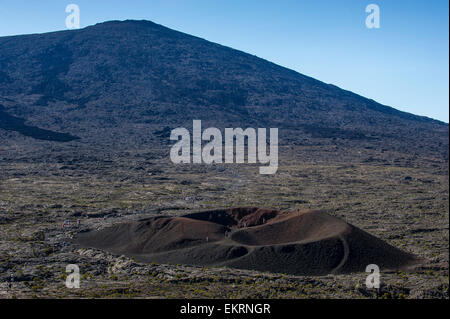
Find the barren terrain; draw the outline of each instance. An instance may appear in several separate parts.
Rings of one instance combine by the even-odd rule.
[[[448,167],[446,162],[433,159],[419,161],[412,156],[368,150],[353,153],[349,150],[330,164],[327,159],[337,146],[317,148],[283,148],[280,152],[281,163],[278,173],[272,176],[258,175],[257,165],[173,165],[164,150],[136,150],[125,157],[119,156],[101,160],[98,153],[93,162],[79,160],[63,152],[59,161],[40,159],[24,160],[5,158],[1,161],[0,202],[1,215],[0,262],[2,287],[0,291],[2,297],[134,297],[151,298],[174,297],[201,298],[209,297],[326,298],[433,298],[448,297]],[[380,292],[365,288],[366,273],[314,276],[295,276],[279,273],[268,273],[222,267],[207,267],[170,264],[142,263],[125,256],[115,255],[96,249],[84,249],[72,244],[70,239],[80,231],[100,229],[128,221],[163,215],[176,216],[204,210],[237,206],[262,206],[285,210],[308,209],[323,209],[396,247],[426,260],[426,265],[409,272],[398,271],[382,272]],[[71,263],[79,264],[82,275],[81,290],[65,288],[65,266]],[[14,273],[15,281],[11,290],[5,288],[10,275]],[[63,231],[63,221],[71,221]],[[79,218],[80,228],[75,226]]]

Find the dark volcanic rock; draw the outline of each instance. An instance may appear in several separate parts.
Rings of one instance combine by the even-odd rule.
[[[114,143],[116,149],[132,145],[155,142],[161,144],[171,129],[180,126],[190,127],[193,119],[201,119],[205,125],[219,127],[280,127],[280,144],[304,143],[305,138],[333,142],[338,139],[355,143],[371,143],[379,147],[432,154],[448,157],[448,124],[403,112],[279,66],[257,57],[161,26],[148,21],[106,22],[78,30],[0,38],[0,101],[6,108],[1,111],[0,130],[10,128],[12,122],[17,124],[15,130],[28,136],[58,141],[70,140],[78,136],[88,143]],[[29,120],[38,127],[51,127],[69,134],[52,133],[23,125],[21,119]]]
[[[145,262],[178,263],[197,265],[227,266],[237,268],[286,273],[298,275],[320,275],[335,273],[364,272],[368,264],[376,264],[382,269],[400,269],[417,264],[421,261],[410,254],[396,248],[369,234],[341,220],[319,211],[280,212],[275,210],[249,207],[200,212],[177,217],[169,217],[161,216],[138,221],[119,224],[97,231],[92,231],[78,234],[76,241],[80,246],[100,248],[116,254],[124,254]]]
[[[26,136],[32,137],[36,139],[61,142],[66,142],[74,140],[79,139],[79,137],[64,133],[60,133],[49,130],[42,129],[37,127],[31,126],[24,124],[25,120],[20,118],[15,117],[8,114],[4,111],[4,107],[0,104],[0,129],[15,131],[20,133]]]

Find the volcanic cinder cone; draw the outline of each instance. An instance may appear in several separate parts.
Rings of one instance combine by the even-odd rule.
[[[321,211],[304,210],[292,212],[284,212],[253,207],[244,207],[200,212],[177,217],[157,217],[120,224],[102,230],[82,233],[77,236],[76,241],[80,246],[98,248],[117,254],[132,256],[143,262],[176,263],[195,265],[221,266],[302,275],[321,275],[333,273],[363,272],[368,264],[376,264],[382,269],[403,269],[417,264],[420,260],[412,255],[396,248],[373,236],[339,219]]]

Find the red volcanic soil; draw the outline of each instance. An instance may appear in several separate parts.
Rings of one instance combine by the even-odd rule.
[[[292,212],[282,212],[270,209],[251,207],[243,207],[199,212],[177,217],[157,217],[120,224],[97,231],[91,231],[79,234],[74,241],[81,246],[98,248],[117,254],[132,256],[143,262],[174,263],[207,266],[221,266],[302,275],[321,275],[333,273],[363,272],[368,264],[376,264],[382,269],[403,269],[418,263],[419,259],[408,253],[396,248],[373,236],[337,218],[320,211],[304,210]]]

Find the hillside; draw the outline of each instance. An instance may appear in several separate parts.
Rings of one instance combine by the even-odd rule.
[[[147,145],[167,141],[169,129],[179,126],[191,126],[193,119],[201,119],[205,125],[220,127],[280,127],[280,144],[320,144],[341,141],[409,152],[414,152],[448,158],[448,124],[403,112],[311,78],[251,55],[164,27],[148,21],[106,22],[78,30],[5,37],[0,38],[0,108],[0,134],[4,139],[16,137],[11,131],[44,140],[69,141],[79,137],[83,143],[107,145],[113,144],[117,147]],[[21,121],[36,129],[23,129],[23,125],[5,124],[13,117],[17,123]],[[39,130],[51,130],[54,134],[43,134]]]

